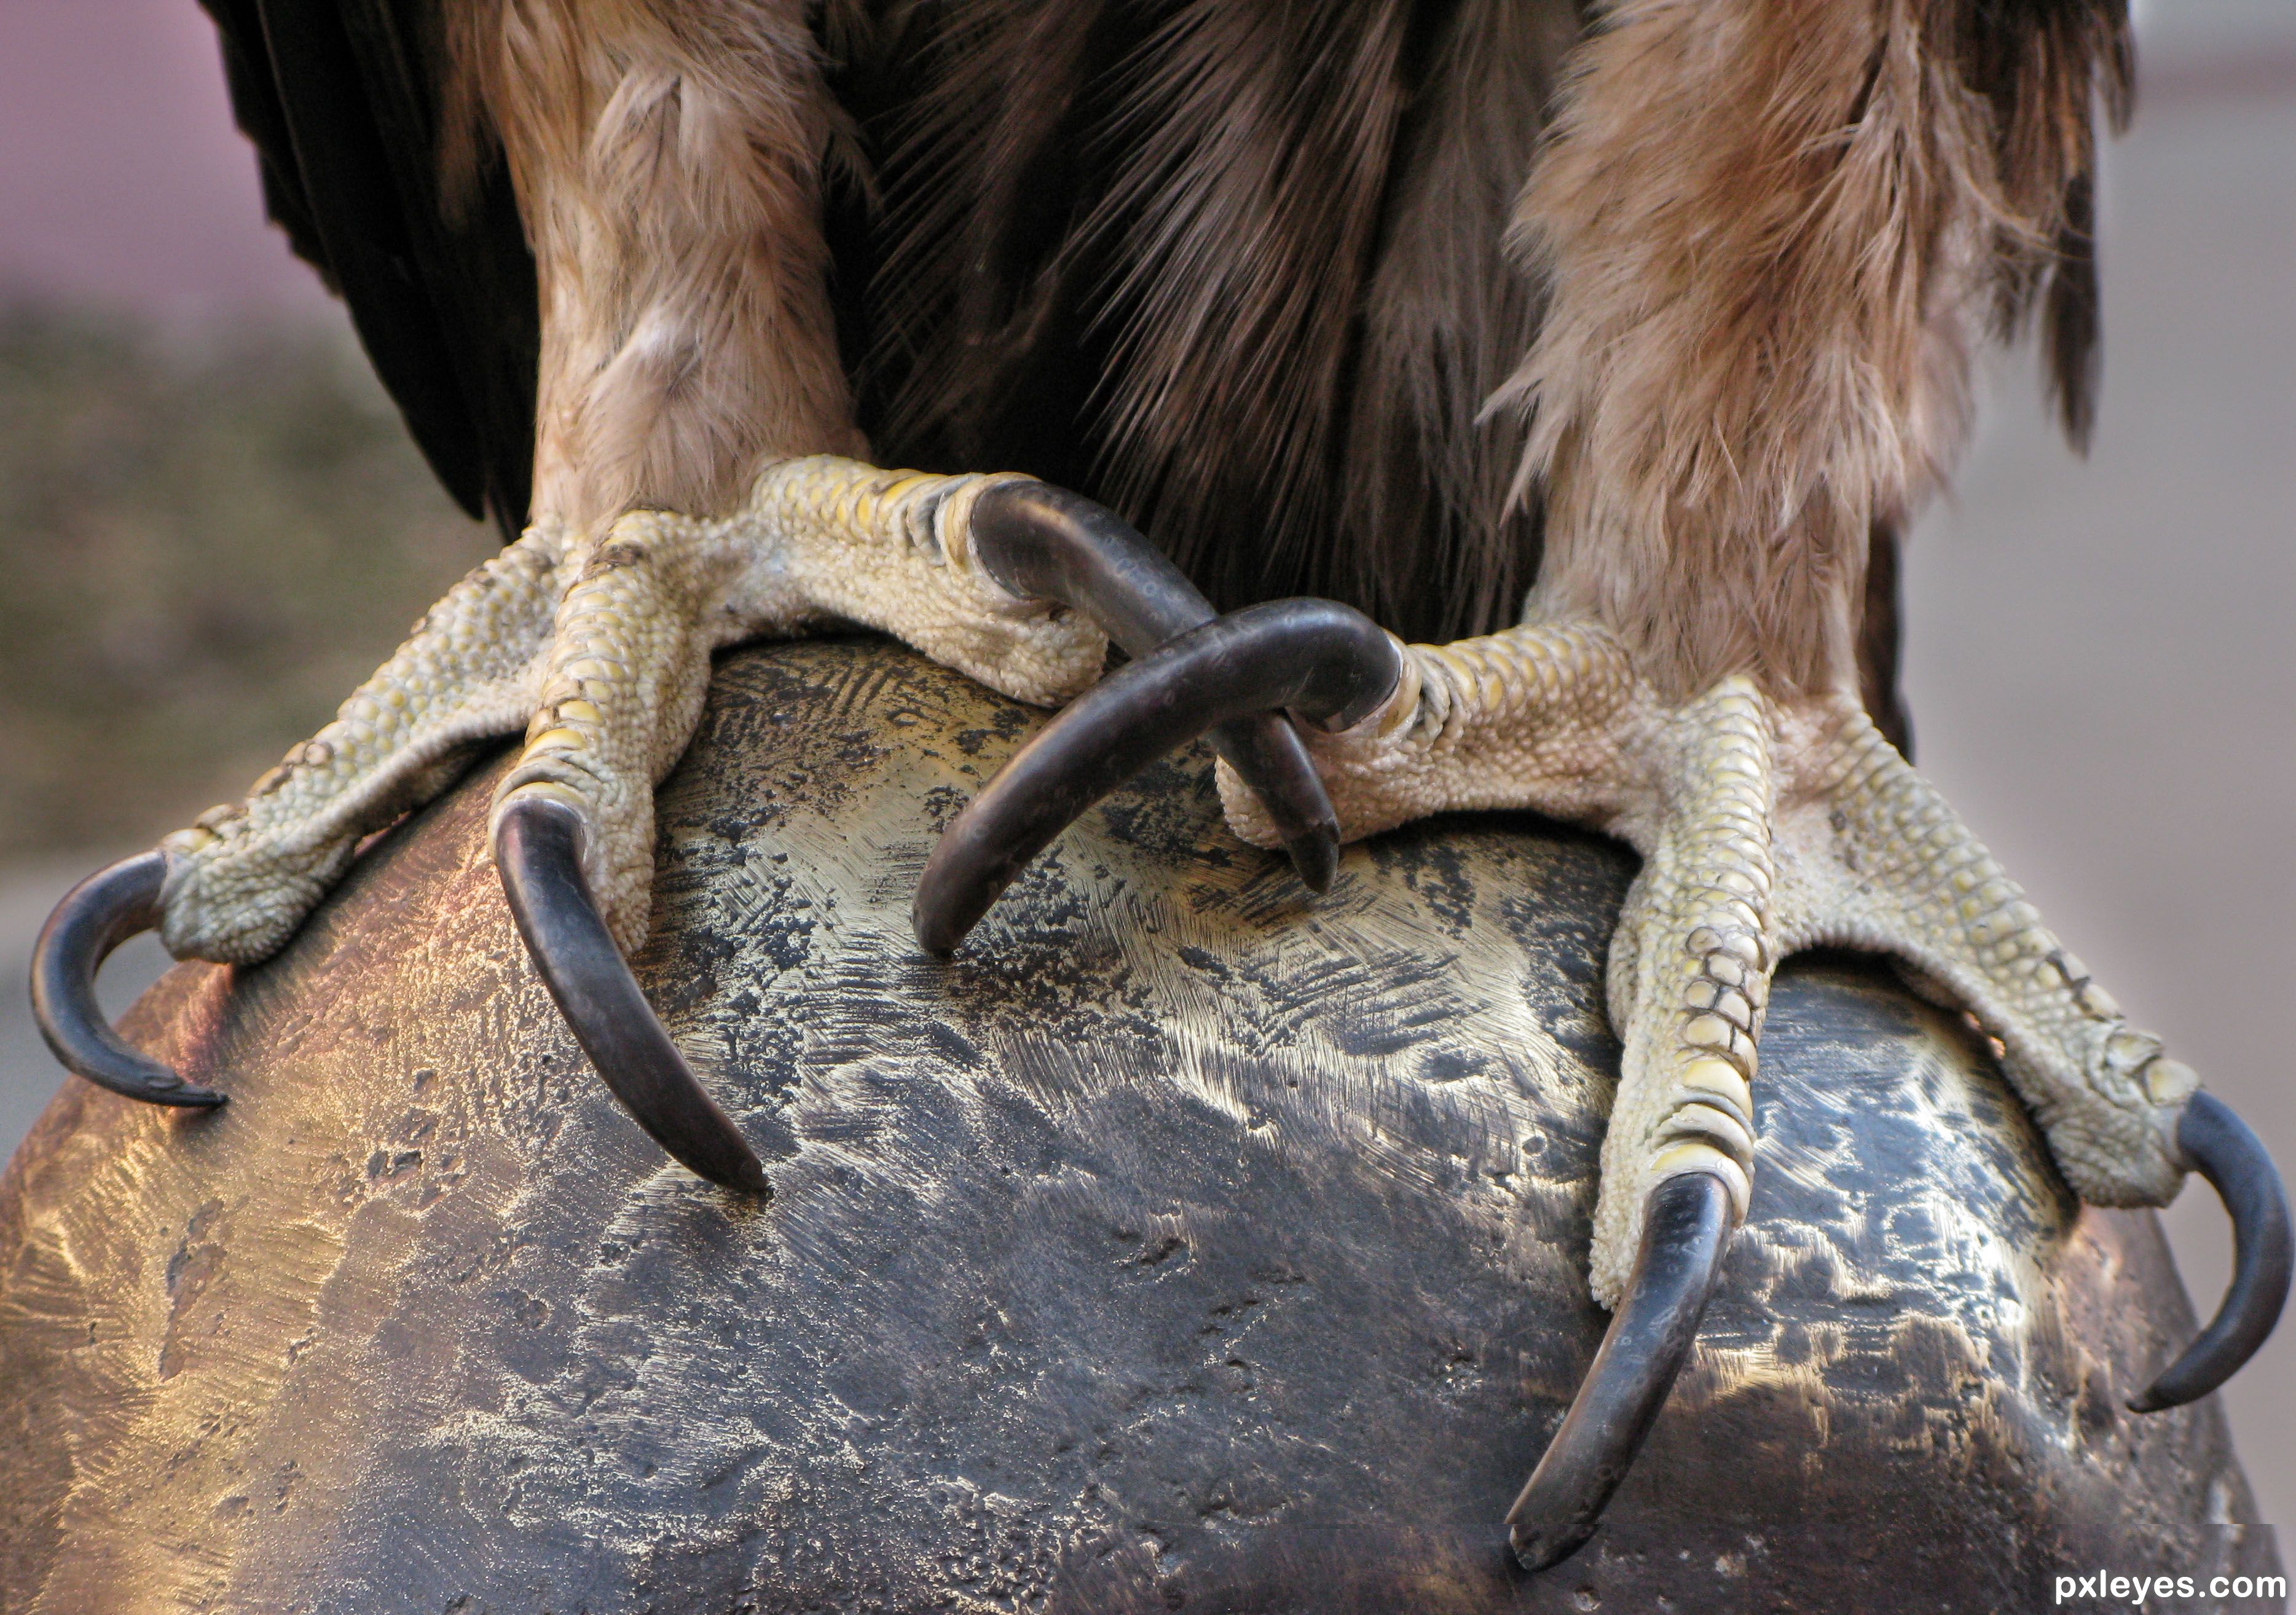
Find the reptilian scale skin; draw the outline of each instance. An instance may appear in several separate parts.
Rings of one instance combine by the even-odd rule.
[[[275,951],[347,865],[360,839],[437,793],[462,770],[475,743],[526,729],[527,744],[496,805],[520,792],[546,792],[583,808],[590,826],[586,872],[619,942],[629,948],[644,938],[652,840],[652,789],[684,750],[701,709],[713,652],[740,641],[791,634],[840,619],[879,628],[1014,699],[1054,705],[1090,683],[1102,669],[1107,642],[1087,619],[1008,594],[977,565],[970,543],[971,502],[998,475],[929,476],[816,455],[768,466],[741,513],[714,521],[644,511],[620,517],[592,545],[538,528],[457,585],[330,725],[264,777],[244,802],[215,809],[162,843],[170,861],[162,936],[176,956],[249,963]]]
[[[336,718],[263,776],[242,801],[217,807],[160,843],[170,862],[161,936],[175,956],[248,964],[273,954],[348,864],[360,839],[447,784],[471,745],[516,730],[535,697],[534,660],[548,638],[566,554],[559,534],[537,529],[474,570],[422,619],[396,653],[340,707]]]
[[[1655,1180],[1693,1170],[1712,1170],[1730,1185],[1736,1217],[1745,1216],[1752,1163],[1751,1081],[1756,1071],[1756,1044],[1775,950],[1771,939],[1769,814],[1773,785],[1769,711],[1750,683],[1733,679],[1685,709],[1679,719],[1689,788],[1648,852],[1615,932],[1607,991],[1614,1024],[1624,1029],[1628,1054],[1604,1152],[1605,1176],[1644,1189]],[[1639,1191],[1627,1205],[1615,1194],[1597,1210],[1596,1249],[1633,1249],[1640,1229],[1617,1230],[1608,1225],[1640,1210]]]
[[[2162,1204],[2174,1196],[2181,1170],[2172,1133],[2176,1113],[2199,1084],[2192,1070],[2165,1054],[2160,1039],[2128,1024],[2116,1002],[2040,922],[2038,913],[1936,790],[1882,739],[1861,711],[1844,712],[1827,754],[1837,775],[1820,789],[1834,839],[1832,857],[1808,857],[1799,872],[1816,898],[1792,945],[1837,944],[1884,952],[1904,960],[1915,982],[1941,1002],[1967,1010],[2002,1046],[2004,1067],[2047,1135],[2061,1168],[2085,1201],[2102,1205]]]
[[[2131,1028],[1936,791],[1906,764],[1849,696],[1781,704],[1741,677],[1671,706],[1636,676],[1620,643],[1589,623],[1539,623],[1454,645],[1407,647],[1405,677],[1385,709],[1349,732],[1310,738],[1349,840],[1435,813],[1460,809],[1525,808],[1620,836],[1645,857],[1611,946],[1607,1002],[1626,1051],[1603,1162],[1590,1278],[1597,1299],[1614,1304],[1631,1271],[1648,1189],[1676,1172],[1710,1170],[1728,1184],[1742,1217],[1752,1158],[1751,1102],[1768,982],[1783,955],[1832,944],[1888,954],[1930,997],[1969,1014],[2004,1050],[2004,1064],[2076,1191],[2096,1205],[2166,1204],[2183,1172],[2173,1130],[2197,1079],[2149,1034]],[[1219,788],[1233,828],[1255,845],[1275,844],[1260,808],[1223,766]]]

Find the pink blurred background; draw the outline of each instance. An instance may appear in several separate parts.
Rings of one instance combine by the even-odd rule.
[[[281,237],[263,225],[250,150],[233,127],[211,23],[193,0],[0,0],[0,295],[28,290],[130,306],[176,320],[246,313],[332,316],[332,303],[312,274],[285,253]]]
[[[2004,362],[1955,502],[1925,522],[1908,563],[1909,681],[1920,760],[2116,995],[2249,1116],[2288,1168],[2296,1169],[2296,1094],[2280,971],[2296,936],[2296,632],[2289,621],[2296,591],[2296,6],[2286,0],[2180,0],[2142,13],[2146,78],[2136,131],[2112,152],[2105,184],[2106,383],[2095,447],[2086,463],[2069,456],[2042,420],[2030,353]],[[251,156],[232,127],[209,25],[191,0],[0,0],[0,301],[23,291],[140,310],[177,328],[254,317],[341,326],[335,307],[261,218]],[[2296,1318],[2226,1395],[2265,1520],[2296,1520]],[[0,1002],[0,1152],[9,1149],[58,1080],[11,986]],[[0,974],[19,982],[32,930],[67,875],[124,849],[91,847],[66,860],[0,871]],[[2220,1291],[2227,1267],[2224,1223],[2203,1190],[2193,1190],[2168,1215],[2190,1286],[2205,1308]],[[108,993],[129,992],[161,963],[154,949],[116,968]]]

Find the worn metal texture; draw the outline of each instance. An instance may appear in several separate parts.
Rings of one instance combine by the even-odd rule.
[[[1632,865],[1616,847],[1519,816],[1433,821],[1350,849],[1325,899],[1224,832],[1201,752],[1157,767],[1065,836],[948,963],[914,946],[906,905],[935,832],[1039,719],[894,646],[857,640],[753,649],[722,662],[699,739],[661,793],[655,925],[638,974],[775,1178],[770,1204],[744,1204],[666,1161],[586,1070],[516,943],[484,845],[490,769],[378,843],[283,954],[258,969],[178,968],[138,1006],[128,1034],[232,1098],[219,1113],[172,1114],[70,1082],[0,1182],[0,1600],[7,1611],[1956,1611],[2041,1608],[2056,1573],[2276,1570],[2214,1401],[2139,1420],[2119,1406],[2194,1325],[2152,1219],[2077,1208],[1976,1041],[1860,963],[1803,960],[1778,980],[1765,1046],[1755,1197],[1690,1368],[1594,1544],[1542,1578],[1510,1570],[1498,1522],[1593,1355],[1603,1321],[1584,1293],[1594,1169],[1617,1057],[1600,1005],[1600,960]]]

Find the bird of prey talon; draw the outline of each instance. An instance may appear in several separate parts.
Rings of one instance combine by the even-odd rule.
[[[2141,1413],[2184,1404],[2219,1386],[2269,1334],[2290,1287],[2290,1215],[2272,1162],[2252,1133],[2088,975],[1937,791],[1905,761],[1850,694],[1783,701],[1742,675],[1677,701],[1654,690],[1619,637],[1595,621],[1535,621],[1505,632],[1441,646],[1399,644],[1382,659],[1363,639],[1323,652],[1322,662],[1368,709],[1310,697],[1316,652],[1283,655],[1240,675],[1231,654],[1221,682],[1242,708],[1276,698],[1300,713],[1349,841],[1435,813],[1516,808],[1582,824],[1627,840],[1644,858],[1612,938],[1605,978],[1610,1018],[1625,1047],[1605,1144],[1589,1272],[1595,1296],[1616,1314],[1609,1340],[1556,1439],[1508,1516],[1516,1553],[1534,1570],[1556,1562],[1585,1541],[1685,1357],[1733,1231],[1746,1217],[1755,1165],[1753,1086],[1771,977],[1784,956],[1813,947],[1848,947],[1890,956],[1922,996],[1966,1014],[1989,1038],[2070,1185],[2092,1205],[2165,1205],[2195,1169],[2217,1186],[2235,1222],[2236,1273],[2215,1321],[2129,1405]],[[1096,709],[1119,684],[1187,685],[1201,631],[1123,670],[1040,732],[952,826],[920,889],[920,932],[930,946],[955,943],[924,903],[944,889],[936,866],[980,835],[972,823],[1014,816],[1006,797],[1085,803],[1119,783],[1104,756],[1137,768],[1148,757]],[[1279,845],[1277,829],[1226,762],[1216,765],[1229,824],[1246,842]],[[1255,608],[1214,626],[1275,621],[1292,605],[1329,616],[1346,608],[1302,601]],[[1185,722],[1153,726],[1166,747],[1194,733]],[[1038,823],[1029,836],[1032,852],[1062,826]],[[969,921],[988,904],[951,902]]]
[[[760,1194],[771,1192],[757,1156],[699,1083],[645,1002],[624,959],[644,938],[652,859],[652,790],[684,750],[700,717],[713,651],[829,618],[877,627],[1015,699],[1048,706],[1080,691],[1099,674],[1111,635],[1139,655],[1215,616],[1201,593],[1124,522],[1088,500],[1019,476],[923,476],[819,455],[768,465],[739,514],[715,521],[644,511],[619,517],[593,543],[537,528],[457,585],[333,720],[234,803],[76,889],[52,920],[36,971],[42,1029],[66,1065],[127,1095],[175,1105],[223,1102],[120,1045],[94,1007],[91,980],[103,953],[136,930],[156,927],[176,955],[252,963],[274,953],[347,868],[363,838],[439,791],[466,767],[473,746],[522,729],[525,742],[495,798],[493,846],[515,920],[537,968],[603,1080],[669,1154],[711,1181]],[[1292,726],[1267,703],[1235,716],[1218,741],[1232,765],[1267,790],[1267,831],[1313,884],[1326,882],[1336,853],[1338,824]]]
[[[246,798],[77,888],[49,922],[34,968],[41,1025],[72,1070],[155,1103],[222,1103],[123,1044],[96,1012],[93,972],[120,938],[154,924],[178,955],[251,963],[277,949],[378,828],[440,791],[488,742],[524,735],[495,806],[492,844],[521,935],[598,1071],[655,1139],[705,1177],[763,1193],[760,1161],[654,1020],[623,958],[646,930],[654,789],[693,731],[717,647],[838,620],[869,624],[1019,700],[1064,707],[952,824],[924,870],[913,912],[922,947],[949,952],[1060,828],[1156,755],[1210,730],[1229,826],[1324,887],[1347,840],[1439,812],[1529,808],[1622,838],[1644,858],[1612,938],[1605,990],[1623,1067],[1602,1160],[1587,1282],[1614,1318],[1587,1380],[1505,1521],[1521,1562],[1550,1566],[1585,1542],[1667,1397],[1755,1190],[1758,1059],[1772,972],[1789,952],[1822,945],[1877,951],[1986,1033],[2073,1190],[2095,1205],[2162,1205],[2198,1170],[2233,1215],[2236,1275],[2215,1320],[2130,1406],[2165,1408],[2208,1393],[2256,1350],[2281,1311],[2293,1259],[2285,1197],[2260,1143],[2095,982],[1905,755],[1895,694],[1897,545],[1965,439],[1975,352],[2037,322],[2066,428],[2085,436],[2095,387],[2095,124],[2128,114],[2135,75],[2127,0],[207,0],[274,217],[340,294],[417,441],[457,498],[513,540],[436,606],[388,665]],[[890,472],[873,459],[1031,475]]]

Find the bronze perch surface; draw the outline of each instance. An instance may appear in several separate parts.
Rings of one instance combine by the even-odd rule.
[[[752,648],[722,659],[692,749],[660,795],[656,922],[635,974],[723,1111],[765,1159],[771,1200],[726,1193],[668,1160],[600,1084],[515,939],[488,848],[492,767],[389,834],[267,963],[181,966],[124,1023],[128,1040],[232,1103],[163,1109],[70,1082],[0,1183],[0,1607],[16,1612],[228,1610],[1314,1611],[2024,1609],[2065,1569],[2277,1574],[2212,1398],[2139,1421],[2122,1409],[2195,1329],[2152,1214],[2081,1208],[1980,1042],[1869,963],[1820,954],[1787,963],[1774,988],[1751,1201],[1681,1373],[1592,1542],[1547,1573],[1516,1570],[1500,1522],[1587,1373],[1607,1324],[1583,1281],[1598,1162],[1619,1055],[1601,1001],[1603,953],[1635,867],[1617,844],[1521,815],[1431,820],[1349,848],[1320,900],[1266,856],[1223,840],[1203,753],[1183,751],[1102,800],[1013,885],[953,960],[918,950],[908,910],[934,839],[1039,722],[1030,711],[896,646],[842,640]]]

